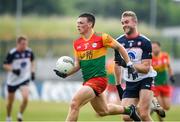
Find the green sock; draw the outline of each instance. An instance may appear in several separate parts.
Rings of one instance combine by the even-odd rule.
[[[124,114],[125,114],[129,115],[131,112],[131,111],[130,107],[124,107]]]

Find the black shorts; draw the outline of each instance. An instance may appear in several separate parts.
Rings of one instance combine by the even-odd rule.
[[[13,93],[21,86],[28,85],[30,81],[31,80],[27,80],[19,84],[14,86],[8,85],[7,86],[8,91],[9,93]]]
[[[151,90],[152,82],[153,82],[153,78],[149,77],[147,78],[146,78],[137,82],[127,82],[126,80],[126,89],[125,89],[122,97],[125,98],[139,98],[139,93],[141,89],[146,89]]]

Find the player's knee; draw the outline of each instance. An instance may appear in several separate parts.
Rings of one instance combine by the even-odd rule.
[[[73,99],[71,102],[70,106],[71,110],[79,110],[79,105],[77,101],[78,100]]]
[[[165,110],[169,110],[170,109],[170,105],[166,105],[163,107]]]
[[[122,116],[123,121],[131,121],[131,118],[129,116],[125,115]]]

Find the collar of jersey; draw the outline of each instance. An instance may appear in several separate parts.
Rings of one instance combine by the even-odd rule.
[[[140,35],[139,32],[135,35],[131,36],[129,36],[125,34],[125,37],[128,39],[134,39],[138,37]]]
[[[156,56],[154,55],[155,58],[158,58],[162,56],[162,52],[160,52],[159,55]]]
[[[93,35],[94,34],[94,30],[92,30],[90,36],[86,39],[84,35],[82,35],[82,38],[86,41],[90,40],[90,39]]]

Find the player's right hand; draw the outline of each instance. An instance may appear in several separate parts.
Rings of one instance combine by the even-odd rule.
[[[62,78],[66,78],[67,76],[67,74],[59,72],[59,71],[55,69],[53,70],[56,74],[56,75]]]
[[[131,74],[134,81],[138,76],[138,73],[133,65],[134,64],[130,64],[128,65],[127,63],[128,73],[128,77],[129,79]]]
[[[13,69],[12,71],[15,75],[19,76],[21,72],[20,69]]]
[[[174,84],[176,80],[173,74],[172,76],[170,76],[169,80],[170,80],[172,84]]]

